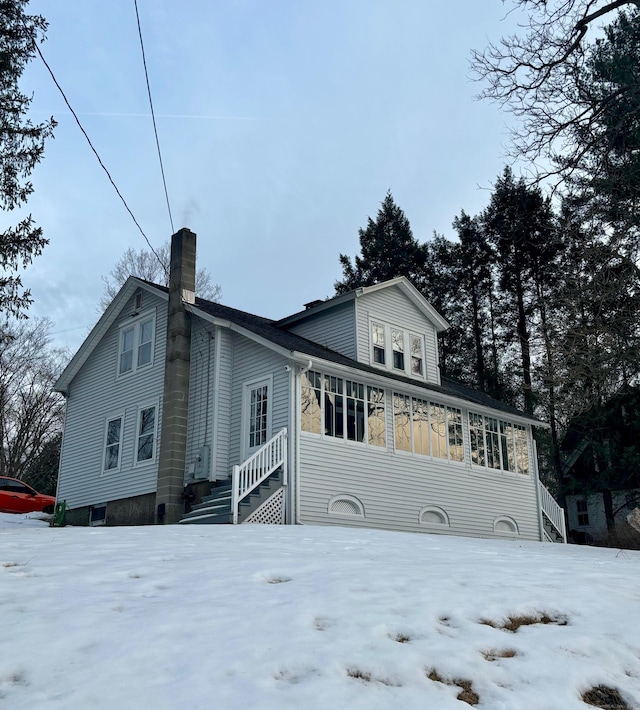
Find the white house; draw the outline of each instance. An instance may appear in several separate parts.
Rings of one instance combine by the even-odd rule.
[[[563,512],[539,481],[532,427],[545,424],[505,404],[439,376],[437,335],[448,324],[404,277],[306,305],[305,309],[278,322],[194,297],[195,235],[183,229],[172,240],[172,273],[170,289],[130,277],[60,377],[56,387],[67,399],[57,500],[67,502],[67,520],[77,524],[128,524],[162,522],[274,522],[345,525],[463,535],[565,541]]]

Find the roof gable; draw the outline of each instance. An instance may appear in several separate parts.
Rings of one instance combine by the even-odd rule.
[[[434,324],[437,332],[441,332],[450,327],[448,323],[406,277],[402,276],[375,285],[362,287],[349,292],[324,301],[313,302],[304,310],[291,315],[277,321],[277,325],[285,327],[297,322],[314,316],[327,311],[371,293],[395,287],[399,288],[427,319]]]
[[[107,308],[55,383],[54,390],[66,394],[70,383],[114,322],[120,314],[127,303],[136,290],[140,288],[150,292],[168,301],[168,290],[136,277],[130,276]]]

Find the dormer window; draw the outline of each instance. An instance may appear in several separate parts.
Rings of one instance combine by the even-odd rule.
[[[387,324],[374,321],[370,321],[371,334],[370,351],[371,363],[384,369],[401,373],[408,377],[426,379],[425,340],[424,336],[395,325]]]
[[[393,357],[393,368],[398,370],[405,371],[404,345],[404,335],[402,331],[391,329],[391,334]]]
[[[423,340],[421,337],[411,335],[411,371],[413,375],[424,376],[424,363],[423,344]]]
[[[122,326],[120,332],[118,370],[118,374],[122,375],[133,372],[151,364],[153,359],[153,345],[155,325],[155,316],[148,313]]]
[[[372,325],[373,360],[375,363],[383,365],[385,364],[385,327],[382,325],[374,322]]]

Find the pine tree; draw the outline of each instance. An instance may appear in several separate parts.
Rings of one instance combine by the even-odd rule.
[[[496,256],[496,267],[502,298],[501,316],[507,343],[515,345],[519,353],[519,369],[525,412],[534,414],[536,398],[533,386],[531,340],[536,315],[540,315],[536,279],[542,279],[545,270],[556,258],[559,247],[555,234],[551,205],[538,188],[527,187],[523,179],[516,181],[510,169],[506,167],[497,182],[489,204],[482,217],[483,227]]]
[[[32,99],[20,91],[19,82],[27,63],[35,56],[37,43],[48,26],[43,17],[25,14],[28,0],[0,0],[0,176],[0,207],[5,211],[11,211],[25,204],[33,189],[28,177],[35,166],[42,158],[45,140],[51,136],[56,123],[53,119],[36,125],[26,116]],[[29,215],[0,234],[0,313],[22,316],[31,301],[29,291],[22,288],[21,278],[15,272],[31,263],[32,259],[41,253],[47,242],[40,228],[35,225],[33,218]]]
[[[369,217],[366,229],[359,229],[361,256],[356,255],[353,264],[347,255],[341,254],[340,261],[343,272],[343,279],[334,284],[337,293],[343,293],[362,286],[369,286],[399,276],[405,276],[417,286],[423,280],[426,261],[426,249],[414,237],[408,220],[401,208],[397,206],[389,190],[382,202],[375,221]]]

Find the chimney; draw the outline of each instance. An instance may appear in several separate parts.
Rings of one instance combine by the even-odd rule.
[[[183,511],[182,497],[184,486],[186,451],[191,339],[191,314],[185,310],[184,303],[195,303],[196,235],[184,227],[171,237],[171,249],[166,348],[159,461],[156,500],[156,523],[175,523],[181,518]]]

